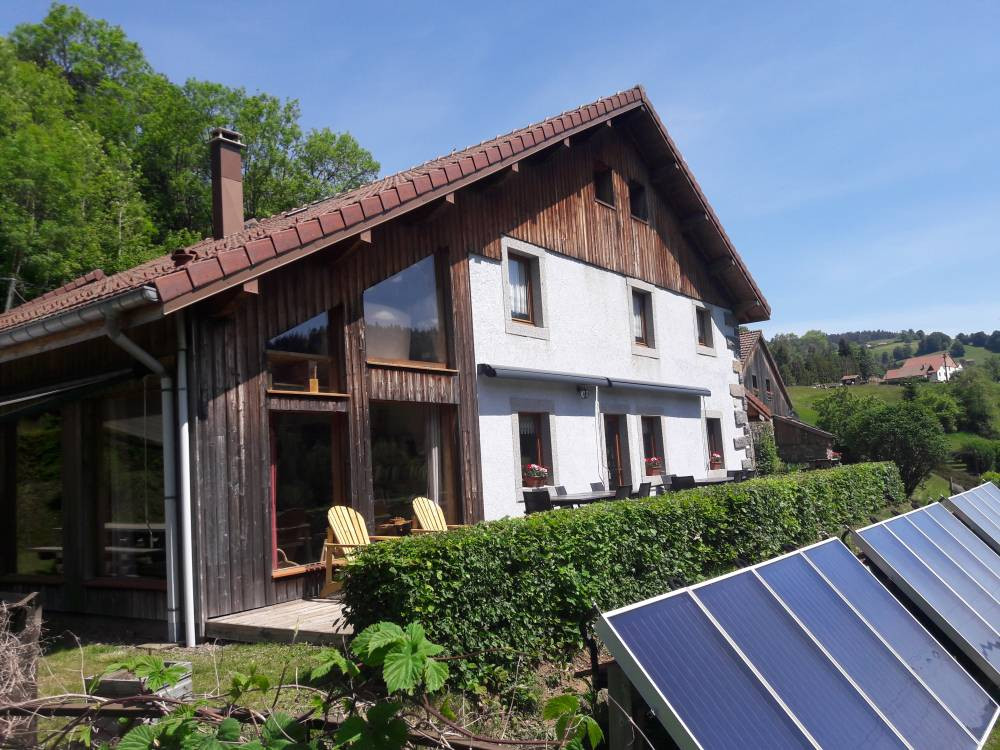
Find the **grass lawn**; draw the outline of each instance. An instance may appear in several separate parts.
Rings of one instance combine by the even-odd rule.
[[[854,395],[873,395],[889,403],[895,403],[902,400],[903,388],[899,386],[879,384],[866,384],[855,386],[839,386],[831,388],[815,388],[811,386],[789,386],[788,391],[794,407],[802,420],[807,423],[815,425],[818,419],[818,415],[815,409],[815,402],[819,399],[832,393],[839,387],[848,387]]]
[[[109,665],[135,655],[150,653],[165,660],[191,661],[193,690],[197,694],[219,693],[227,691],[235,673],[247,674],[254,668],[260,673],[268,675],[272,683],[278,683],[285,669],[284,683],[293,683],[309,669],[309,660],[320,648],[304,644],[249,644],[203,645],[193,649],[180,647],[146,648],[132,645],[97,643],[89,643],[81,647],[60,645],[48,648],[38,669],[39,695],[53,695],[82,692],[83,678],[99,674]],[[271,706],[273,692],[269,695],[258,695],[255,700],[249,702],[255,707],[262,708]]]

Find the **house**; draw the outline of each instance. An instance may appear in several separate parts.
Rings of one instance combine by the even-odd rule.
[[[330,504],[352,504],[374,532],[396,517],[408,517],[414,495],[433,497],[453,524],[521,514],[525,463],[545,466],[545,482],[573,491],[628,484],[669,473],[713,477],[749,464],[734,336],[737,324],[768,319],[769,307],[640,86],[353,190],[273,217],[243,221],[240,136],[218,128],[210,140],[215,236],[117,275],[90,274],[0,316],[0,497],[7,522],[0,533],[0,572],[5,590],[41,590],[46,609],[167,621],[169,637],[194,642],[211,618],[315,594],[323,582],[321,556]]]
[[[841,385],[846,386],[862,384],[863,380],[861,376],[857,374],[846,374],[840,379]]]
[[[831,433],[801,421],[796,413],[789,394],[761,331],[757,330],[742,330],[740,334],[740,359],[746,403],[746,410],[752,436],[756,440],[762,429],[769,428],[773,431],[779,455],[783,461],[796,464],[804,464],[827,460],[832,452],[835,436]]]
[[[946,351],[909,358],[903,361],[898,368],[887,371],[882,382],[897,383],[914,379],[926,380],[932,382],[947,382],[954,374],[963,370],[963,365],[956,362]]]

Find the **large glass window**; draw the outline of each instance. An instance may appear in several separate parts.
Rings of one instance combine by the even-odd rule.
[[[16,553],[13,573],[25,575],[57,576],[63,573],[62,518],[63,489],[62,476],[62,419],[57,412],[18,419],[16,431],[15,505],[13,523],[15,527]]]
[[[393,517],[408,518],[412,516],[412,499],[418,496],[426,496],[436,500],[442,506],[449,523],[459,523],[461,514],[457,492],[456,467],[456,430],[454,409],[420,404],[382,402],[371,404],[370,413],[375,523],[384,522]]]
[[[331,354],[329,313],[325,312],[303,322],[271,339],[266,343],[266,347],[271,389],[313,392],[336,391],[336,379]]]
[[[437,364],[446,364],[447,356],[442,299],[437,283],[435,257],[430,256],[367,289],[363,296],[366,336],[366,354],[369,361],[386,364],[413,362]]]
[[[165,578],[165,543],[161,401],[159,389],[145,380],[142,387],[100,400],[97,520],[98,540],[98,573],[103,577]]]
[[[275,568],[283,568],[318,562],[321,558],[327,530],[327,512],[336,500],[335,432],[339,421],[328,413],[288,413],[276,412],[271,415],[273,460]]]

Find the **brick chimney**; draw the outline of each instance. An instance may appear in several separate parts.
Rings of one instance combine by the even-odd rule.
[[[209,140],[211,163],[213,235],[217,240],[243,229],[242,151],[244,147],[241,134],[235,131],[223,128],[215,128],[211,131]]]

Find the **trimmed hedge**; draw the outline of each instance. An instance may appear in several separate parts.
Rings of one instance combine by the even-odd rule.
[[[348,621],[358,630],[378,621],[422,622],[430,637],[454,655],[479,654],[476,665],[462,664],[466,686],[481,680],[502,680],[520,652],[532,659],[563,656],[581,647],[581,623],[591,622],[595,612],[625,605],[716,574],[780,554],[786,545],[800,546],[840,532],[842,526],[866,523],[870,514],[906,498],[898,470],[893,463],[872,463],[710,486],[643,500],[602,503],[575,510],[559,510],[480,524],[469,529],[370,545],[346,569],[344,588]]]

